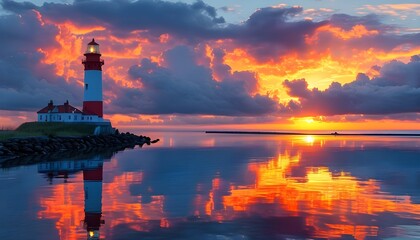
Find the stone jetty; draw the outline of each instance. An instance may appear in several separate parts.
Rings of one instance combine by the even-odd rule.
[[[16,158],[20,158],[30,156],[42,156],[60,153],[61,152],[83,152],[95,150],[95,151],[99,152],[103,149],[111,149],[114,151],[119,151],[137,146],[141,147],[145,144],[149,145],[158,141],[160,139],[153,140],[145,136],[139,136],[128,132],[126,133],[121,133],[105,135],[92,135],[80,137],[38,137],[16,138],[8,139],[0,142],[0,163],[4,161]]]

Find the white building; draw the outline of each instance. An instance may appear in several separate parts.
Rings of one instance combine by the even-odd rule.
[[[84,113],[78,109],[70,105],[67,100],[63,105],[54,105],[52,99],[47,106],[37,112],[38,116],[38,122],[104,122],[103,118],[99,117],[98,115],[92,114]]]

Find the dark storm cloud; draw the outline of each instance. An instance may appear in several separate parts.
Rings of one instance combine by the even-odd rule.
[[[405,64],[395,60],[383,66],[380,71],[380,76],[370,79],[364,74],[359,74],[354,82],[342,85],[334,81],[325,91],[321,91],[316,88],[310,90],[304,79],[290,81],[286,80],[283,84],[286,88],[290,96],[299,98],[300,103],[294,102],[289,103],[295,112],[304,115],[329,115],[352,114],[390,114],[416,112],[420,112],[420,62],[415,60],[418,58],[414,56],[411,62]]]
[[[19,13],[28,10],[36,9],[37,7],[36,5],[30,2],[18,2],[7,0],[3,0],[0,2],[3,8],[4,9],[12,12]]]
[[[226,24],[223,18],[218,16],[215,8],[208,5],[200,0],[192,4],[167,2],[158,0],[144,0],[142,1],[76,1],[72,4],[45,3],[42,7],[35,7],[44,16],[55,21],[61,22],[68,21],[76,22],[80,25],[101,25],[106,27],[114,33],[121,34],[137,30],[146,30],[155,35],[168,33],[189,41],[202,40],[231,39],[237,41],[242,47],[246,48],[259,59],[266,59],[270,57],[281,55],[293,51],[301,52],[305,50],[305,36],[312,33],[318,27],[327,23],[326,21],[317,23],[310,21],[288,21],[294,16],[302,12],[302,8],[297,7],[289,8],[262,8],[252,14],[248,20],[242,24]],[[17,3],[13,1],[6,1],[2,6],[9,11],[20,12],[31,7],[30,3]]]
[[[230,26],[229,30],[235,40],[246,48],[258,59],[268,60],[268,58],[277,57],[292,52],[302,52],[306,49],[305,38],[306,36],[311,34],[319,27],[326,24],[326,21],[316,23],[308,20],[302,21],[289,21],[291,17],[301,13],[303,9],[299,7],[287,8],[275,8],[270,7],[260,9],[250,16],[250,18],[242,25],[234,26]]]
[[[58,31],[55,26],[49,25],[42,25],[38,20],[35,13],[31,11],[23,12],[20,16],[14,15],[0,16],[0,47],[0,87],[0,109],[7,110],[35,110],[44,106],[50,99],[54,99],[64,101],[67,99],[72,100],[76,97],[80,98],[78,92],[81,92],[76,84],[69,84],[63,79],[55,75],[53,66],[40,63],[44,55],[37,50],[41,48],[56,46],[55,36]]]
[[[226,39],[233,40],[235,47],[243,47],[258,60],[265,61],[276,59],[290,53],[304,54],[308,49],[319,48],[318,50],[323,51],[331,47],[345,44],[356,49],[366,49],[371,48],[389,50],[405,43],[420,44],[420,34],[398,35],[391,33],[397,28],[381,23],[381,19],[377,15],[357,16],[352,16],[344,14],[334,14],[328,20],[317,22],[309,20],[296,20],[296,16],[303,13],[302,7],[279,8],[273,7],[261,8],[251,15],[248,20],[240,24],[227,24],[222,17],[218,17],[216,9],[200,0],[192,4],[168,2],[159,0],[127,1],[85,1],[77,0],[72,4],[45,3],[40,8],[28,2],[20,3],[7,0],[2,2],[3,9],[18,13],[32,8],[38,10],[43,16],[56,22],[72,21],[82,26],[100,25],[105,27],[114,34],[122,36],[137,30],[145,31],[153,36],[168,33],[182,40],[195,43],[199,41]],[[378,34],[354,39],[350,39],[344,42],[331,33],[322,33],[316,45],[308,45],[306,38],[311,35],[320,27],[328,24],[348,31],[357,25],[363,25],[369,30],[377,30]],[[147,33],[142,32],[143,36]]]
[[[235,72],[231,74],[224,72],[224,78],[219,81],[213,79],[211,69],[196,64],[194,53],[190,48],[184,46],[180,46],[166,52],[164,55],[165,67],[161,67],[147,59],[143,59],[140,65],[131,67],[129,73],[143,88],[137,89],[123,88],[119,89],[118,98],[113,101],[111,107],[114,112],[122,112],[154,114],[209,114],[235,116],[274,114],[277,110],[277,103],[267,96],[257,94],[252,96],[250,91],[254,90],[257,81],[254,75],[248,72]]]
[[[118,34],[123,34],[137,30],[148,30],[152,33],[161,34],[168,33],[191,40],[198,38],[208,38],[212,39],[220,37],[221,32],[217,31],[218,25],[225,22],[222,17],[217,17],[216,9],[200,1],[190,4],[178,2],[176,3],[157,0],[127,1],[83,1],[77,0],[72,4],[45,3],[40,7],[34,7],[46,17],[55,21],[62,22],[68,21],[75,22],[79,25],[101,25]],[[12,1],[8,1],[3,6],[6,10],[18,12],[28,8],[29,3],[16,3]]]
[[[388,25],[382,23],[380,18],[378,15],[372,14],[367,15],[363,16],[353,16],[345,14],[335,14],[331,16],[330,21],[332,26],[336,26],[341,28],[347,31],[351,30],[354,26],[358,25],[362,25],[366,27],[367,29],[372,30],[379,30],[383,32],[392,31],[390,30],[395,30],[395,27]]]

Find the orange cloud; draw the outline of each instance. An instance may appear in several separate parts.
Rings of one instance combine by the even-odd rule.
[[[310,88],[326,89],[333,82],[346,83],[353,81],[358,72],[369,72],[372,65],[380,65],[389,60],[396,59],[407,61],[413,55],[420,51],[419,46],[401,45],[388,52],[375,49],[347,49],[344,45],[332,43],[329,49],[320,50],[318,46],[321,34],[330,34],[341,43],[355,39],[379,35],[378,30],[370,30],[359,24],[347,30],[329,25],[320,26],[311,36],[307,36],[306,41],[309,49],[304,53],[291,53],[268,62],[259,62],[244,49],[235,47],[231,40],[221,40],[205,43],[205,56],[208,60],[202,62],[212,68],[212,61],[211,50],[216,47],[224,49],[226,53],[224,63],[230,66],[233,71],[252,71],[257,74],[258,86],[257,93],[267,94],[283,103],[287,102],[293,98],[287,95],[282,83],[285,79],[295,79],[306,78]],[[41,63],[54,65],[57,75],[62,76],[68,81],[77,81],[81,83],[83,76],[83,67],[80,62],[83,57],[84,48],[88,40],[86,36],[93,34],[101,44],[101,48],[106,65],[104,67],[104,76],[115,81],[116,85],[131,88],[142,88],[141,82],[132,82],[128,75],[129,67],[138,63],[141,58],[149,58],[162,65],[162,52],[178,44],[175,38],[168,34],[163,34],[158,37],[156,43],[143,36],[144,31],[134,31],[123,37],[110,35],[104,26],[79,26],[71,22],[55,23],[45,18],[36,10],[38,20],[43,24],[55,24],[59,30],[56,37],[57,45],[37,50],[46,56]],[[106,97],[105,102],[109,104],[114,99],[118,97],[112,90],[106,90]],[[293,126],[299,129],[308,127],[313,128],[317,123],[307,126],[297,121]],[[352,123],[337,123],[338,126],[353,128]],[[392,6],[400,10],[414,7],[406,5]],[[125,122],[120,116],[113,117],[118,122]],[[397,127],[395,123],[391,123],[385,126]],[[363,126],[375,126],[370,123]],[[332,127],[332,122],[326,126]],[[409,126],[419,126],[413,123]],[[218,76],[213,74],[217,81]],[[270,128],[274,125],[269,123]]]
[[[379,34],[379,30],[369,30],[363,25],[358,24],[358,25],[353,26],[350,30],[347,31],[339,27],[335,27],[330,25],[327,25],[319,27],[314,34],[314,35],[306,39],[307,44],[311,44],[315,41],[318,40],[318,35],[323,32],[329,32],[333,34],[334,36],[342,39],[345,40],[361,38],[367,36],[371,36]]]

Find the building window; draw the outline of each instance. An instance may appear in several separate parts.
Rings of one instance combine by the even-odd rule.
[[[88,90],[88,84],[86,82],[85,86],[85,90]]]
[[[42,115],[40,115],[39,118],[39,120],[42,120]]]
[[[74,120],[77,120],[77,116],[75,114],[74,116]]]
[[[58,116],[58,119],[61,120],[61,116]]]
[[[84,117],[82,115],[81,120],[84,120]]]
[[[68,118],[70,121],[71,117],[70,114]]]

